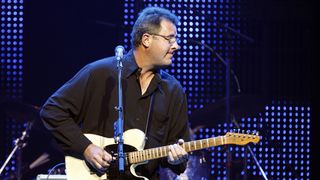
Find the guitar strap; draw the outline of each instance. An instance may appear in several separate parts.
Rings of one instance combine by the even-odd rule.
[[[148,136],[147,132],[148,134],[149,127],[151,116],[153,109],[154,101],[154,97],[156,92],[153,92],[151,95],[150,99],[150,103],[148,112],[146,124],[145,131],[145,141],[149,140],[148,139],[147,134]]]

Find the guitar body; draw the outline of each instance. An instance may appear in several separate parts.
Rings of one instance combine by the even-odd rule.
[[[79,159],[75,157],[69,156],[65,157],[66,168],[67,180],[78,180],[82,179],[89,180],[117,179],[118,175],[118,164],[116,163],[112,164],[108,169],[108,173],[100,173],[96,171],[91,167],[88,164],[84,159]],[[124,142],[124,152],[138,151],[143,150],[145,143],[145,134],[141,130],[137,129],[131,129],[124,132],[123,136]],[[92,143],[104,149],[111,154],[117,153],[117,145],[115,143],[113,138],[106,138],[98,135],[92,134],[84,134]],[[138,176],[135,171],[135,167],[142,164],[147,163],[145,162],[141,163],[135,164],[130,165],[129,169],[131,174],[140,179],[148,179],[142,176]]]

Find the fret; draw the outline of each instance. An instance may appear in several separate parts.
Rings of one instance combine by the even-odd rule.
[[[206,139],[207,143],[207,147],[209,147],[209,139],[208,138]]]
[[[196,145],[196,141],[194,141],[194,150],[195,150],[197,146]]]
[[[135,162],[138,162],[137,155],[136,156],[137,152],[135,152],[134,155]]]
[[[143,151],[138,151],[137,155],[138,153],[137,157],[138,155],[138,162],[141,162],[142,160],[142,154],[141,156],[142,152]]]
[[[157,155],[158,157],[162,157],[162,155],[160,149],[161,148],[157,148]]]
[[[200,140],[200,146],[202,150],[203,147],[202,140]]]
[[[157,148],[154,148],[154,152],[155,154],[154,158],[157,158],[158,156],[157,152]]]
[[[133,162],[135,162],[134,157],[134,152],[131,153],[132,161]]]
[[[223,138],[224,137],[220,136],[221,142],[221,144],[225,144],[223,142]]]
[[[136,161],[139,162],[139,152],[138,150],[135,154],[136,156]]]
[[[157,148],[154,148],[154,154],[155,154],[154,158],[157,158],[158,156],[157,152]]]
[[[129,162],[132,163],[133,162],[132,153],[129,153]]]
[[[148,158],[148,150],[144,150],[145,158],[146,161]]]
[[[155,157],[154,148],[152,148],[152,158],[154,158]]]
[[[150,151],[150,159],[153,159],[154,155],[153,153],[153,149],[148,150]]]
[[[138,161],[141,161],[141,151],[138,151]]]
[[[161,157],[161,152],[160,154],[159,148],[156,148],[156,150],[157,158]]]
[[[140,151],[141,157],[141,161],[145,161],[144,152],[143,150]]]
[[[213,138],[214,142],[213,146],[214,145],[215,147],[216,143],[216,138]]]
[[[159,157],[163,157],[162,152],[160,147],[159,146],[158,151]]]
[[[147,151],[143,151],[144,161],[147,159],[146,152]]]
[[[165,156],[168,156],[168,146],[165,146],[164,149]]]
[[[153,157],[153,149],[149,149],[150,157],[151,160]]]
[[[139,152],[140,156],[140,161],[144,161],[143,151],[141,151]]]
[[[153,149],[149,149],[150,157],[151,160],[153,157]]]
[[[153,149],[150,149],[150,159],[153,159],[154,155],[153,153]]]
[[[155,154],[156,154],[155,158],[158,158],[159,156],[158,152],[158,148],[155,148]]]
[[[161,148],[160,147],[158,148],[159,152],[159,156],[162,157],[163,157],[163,154]]]
[[[165,156],[168,156],[168,149],[167,151],[168,146],[164,146],[163,149],[164,147],[164,152]]]
[[[191,151],[190,142],[188,142],[189,152]]]
[[[165,148],[167,147],[163,146],[165,147],[161,147],[161,152],[163,153],[162,156],[166,156],[166,154],[165,150],[166,152]]]
[[[147,156],[148,158],[146,159],[150,159],[151,158],[150,149],[148,149],[147,152]]]

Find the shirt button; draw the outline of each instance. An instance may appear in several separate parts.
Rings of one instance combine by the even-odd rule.
[[[136,118],[136,121],[140,121],[140,118]]]

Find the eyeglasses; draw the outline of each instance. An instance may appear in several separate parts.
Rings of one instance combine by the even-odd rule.
[[[170,45],[171,43],[171,45],[175,43],[176,41],[178,43],[179,42],[179,38],[171,35],[167,36],[162,35],[154,33],[150,34],[151,35],[158,36],[163,38],[169,42]]]

